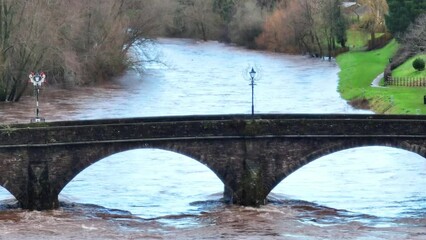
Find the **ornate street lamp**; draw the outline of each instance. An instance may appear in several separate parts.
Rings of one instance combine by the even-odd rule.
[[[36,117],[31,119],[31,122],[44,122],[45,120],[45,119],[39,116],[39,93],[42,83],[46,82],[45,81],[46,76],[43,72],[39,73],[35,73],[35,75],[32,71],[29,76],[31,84],[32,83],[33,83],[36,96]]]
[[[256,72],[252,66],[250,73],[249,71],[249,74],[251,79],[251,83],[250,84],[252,89],[252,93],[251,100],[252,101],[251,112],[252,116],[254,116],[254,87],[255,83],[254,81],[256,76]]]

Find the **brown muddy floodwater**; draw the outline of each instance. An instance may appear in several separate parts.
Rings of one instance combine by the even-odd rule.
[[[175,153],[154,149],[137,149],[113,155],[98,162],[81,173],[67,185],[60,195],[62,206],[58,210],[42,212],[29,212],[15,208],[14,198],[4,189],[0,187],[0,239],[252,239],[374,239],[426,239],[426,160],[415,154],[398,149],[379,147],[351,149],[320,158],[297,171],[279,184],[269,196],[270,204],[257,208],[225,205],[221,201],[223,185],[213,172],[193,159]],[[303,57],[252,51],[224,45],[216,42],[201,43],[189,40],[161,39],[152,45],[149,53],[158,56],[163,62],[146,64],[143,73],[130,72],[113,82],[102,86],[66,91],[47,86],[41,91],[41,114],[47,121],[110,118],[177,115],[251,113],[251,89],[245,73],[254,64],[260,74],[255,87],[255,111],[262,113],[359,113],[342,100],[336,90],[339,70],[335,63]],[[0,104],[0,123],[29,122],[34,115],[34,97],[28,96],[18,103]],[[134,54],[138,55],[140,49],[134,48]]]

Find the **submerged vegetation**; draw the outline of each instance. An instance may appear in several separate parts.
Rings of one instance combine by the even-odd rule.
[[[377,112],[413,112],[412,106],[406,107],[411,98],[405,95],[418,94],[422,91],[402,88],[377,89],[370,87],[371,81],[384,70],[385,79],[392,75],[399,76],[423,75],[425,71],[409,72],[406,61],[414,56],[424,56],[426,47],[425,41],[426,9],[426,1],[397,0],[228,0],[39,0],[0,0],[0,101],[18,101],[28,90],[28,74],[32,71],[45,71],[50,84],[68,87],[94,84],[118,75],[136,63],[129,52],[136,43],[143,53],[145,43],[156,37],[178,37],[220,41],[257,49],[330,58],[349,51],[337,59],[342,69],[339,89],[345,99],[379,105],[393,105],[389,107],[376,107]],[[381,50],[374,50],[386,45],[391,40],[389,32],[397,38]],[[147,55],[141,59],[152,61]],[[417,102],[420,95],[412,98]]]
[[[151,10],[152,0],[124,0],[120,1],[110,0],[93,0],[89,1],[81,0],[0,0],[0,101],[18,101],[25,92],[28,84],[28,76],[30,72],[41,70],[45,72],[50,83],[70,86],[90,84],[118,74],[128,67],[132,62],[127,53],[132,45],[150,35],[156,27],[152,19],[156,18],[155,11]]]
[[[344,47],[346,41],[345,32],[346,22],[339,5],[340,0],[207,0],[90,0],[0,0],[0,101],[17,101],[28,91],[28,74],[33,71],[44,71],[50,84],[60,85],[65,87],[94,84],[117,75],[130,67],[134,62],[129,51],[134,44],[140,44],[158,36],[196,38],[204,40],[215,40],[232,43],[251,48],[261,48],[277,51],[307,54],[314,56],[333,56],[338,46]]]

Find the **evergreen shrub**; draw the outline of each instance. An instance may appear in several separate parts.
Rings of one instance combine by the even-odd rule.
[[[421,58],[416,58],[413,62],[413,68],[417,70],[418,71],[423,71],[425,68],[425,61]]]

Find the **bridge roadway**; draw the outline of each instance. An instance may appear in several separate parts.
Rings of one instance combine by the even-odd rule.
[[[304,165],[321,157],[341,150],[365,146],[386,146],[404,149],[426,157],[426,116],[354,115],[292,115],[254,115],[192,116],[160,117],[57,122],[5,125],[0,125],[0,185],[8,190],[18,201],[22,208],[33,210],[53,209],[58,207],[58,196],[62,189],[80,172],[94,163],[110,155],[127,150],[149,148],[168,150],[188,156],[204,164],[213,171],[224,184],[224,199],[230,203],[254,206],[264,204],[269,193],[279,182]]]

